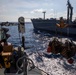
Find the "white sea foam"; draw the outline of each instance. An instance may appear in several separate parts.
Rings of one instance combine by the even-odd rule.
[[[29,56],[34,62],[35,65],[38,66],[41,69],[50,74],[50,75],[76,75],[76,63],[75,62],[76,62],[76,59],[75,62],[72,65],[71,64],[68,64],[67,60],[65,58],[58,58],[56,59],[56,58],[46,58],[46,57],[41,57],[40,56],[38,57],[37,53],[33,53],[32,55]],[[40,60],[42,60],[40,62],[37,60],[37,57],[39,59],[39,57],[40,57]]]

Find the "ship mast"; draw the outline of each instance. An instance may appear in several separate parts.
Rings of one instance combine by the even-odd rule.
[[[45,15],[46,11],[41,12],[44,14],[43,17],[44,21],[45,19]]]
[[[72,18],[73,12],[73,8],[70,3],[69,0],[67,2],[67,23],[68,23],[72,22]]]

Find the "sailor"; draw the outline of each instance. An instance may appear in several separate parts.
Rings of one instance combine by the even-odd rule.
[[[60,17],[60,23],[59,24],[55,24],[60,28],[64,28],[68,26],[65,22],[64,24],[64,20],[63,17]]]
[[[60,47],[58,39],[55,38],[52,42],[52,52],[55,54],[59,53]]]
[[[67,51],[66,52],[68,58],[75,56],[75,45],[73,43],[66,40],[65,45]]]
[[[8,59],[9,58],[5,58],[4,60],[5,66],[6,70],[5,68],[5,73],[10,73],[10,67],[11,65]]]
[[[0,68],[4,67],[4,61],[2,55],[3,47],[0,42]]]

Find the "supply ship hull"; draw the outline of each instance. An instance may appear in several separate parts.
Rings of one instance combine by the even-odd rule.
[[[53,19],[44,19],[46,20],[42,19],[31,19],[31,20],[33,24],[34,30],[37,31],[39,30],[44,31],[51,33],[65,35],[71,37],[75,37],[76,35],[76,25],[74,24],[73,23],[68,26],[69,27],[61,28],[57,27],[57,25],[55,24],[59,23],[59,20]]]

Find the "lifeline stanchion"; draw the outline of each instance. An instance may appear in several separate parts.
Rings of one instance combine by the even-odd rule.
[[[40,70],[46,74],[49,75],[48,73],[40,69],[36,66],[34,64],[32,60],[25,55],[24,56],[18,59],[16,64],[18,69],[22,71],[23,73],[24,71],[23,75],[27,75],[26,66],[27,65],[29,64],[27,63],[31,63],[28,61],[31,61],[32,66],[31,66],[29,71],[30,71],[35,68],[39,69]],[[24,60],[28,59],[27,60],[24,65],[24,62],[23,64],[23,72],[22,69],[18,66],[18,62],[22,59],[26,59]]]

